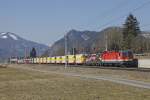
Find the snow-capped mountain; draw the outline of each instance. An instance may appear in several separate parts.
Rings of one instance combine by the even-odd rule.
[[[13,33],[7,32],[4,32],[0,33],[0,38],[3,39],[8,39],[17,40],[22,39],[20,37]]]
[[[0,32],[0,58],[7,58],[13,56],[22,56],[26,55],[24,54],[29,55],[30,50],[34,47],[36,48],[38,55],[41,55],[48,47],[48,46],[41,44],[31,41],[25,39],[19,36],[14,33],[8,32]]]

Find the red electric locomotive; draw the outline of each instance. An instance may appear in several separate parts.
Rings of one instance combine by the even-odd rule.
[[[132,51],[128,51],[130,50],[126,51],[104,51],[101,55],[101,65],[104,66],[119,66],[117,67],[121,66],[132,67],[137,67],[138,65],[138,61],[139,60],[135,59],[134,58]]]

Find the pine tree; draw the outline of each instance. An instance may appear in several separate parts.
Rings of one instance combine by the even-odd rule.
[[[30,57],[35,58],[36,56],[36,52],[35,48],[32,48],[31,52],[30,53]]]
[[[131,14],[130,13],[126,20],[124,25],[123,26],[123,43],[122,48],[125,49],[132,49],[132,45],[130,44],[132,44],[132,40],[137,36],[139,35],[137,34],[140,34],[139,22],[137,21],[136,17],[135,17]]]

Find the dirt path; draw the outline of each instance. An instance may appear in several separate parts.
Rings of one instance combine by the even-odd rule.
[[[127,79],[115,78],[112,77],[107,75],[106,76],[102,75],[99,76],[95,75],[87,75],[89,74],[85,75],[87,74],[83,75],[78,73],[62,72],[58,72],[54,71],[47,70],[49,71],[42,69],[38,69],[30,67],[15,66],[10,66],[8,67],[14,68],[18,68],[26,70],[37,71],[35,72],[50,73],[59,74],[67,76],[78,77],[86,79],[90,79],[103,80],[112,82],[126,85],[137,87],[141,88],[150,89],[150,83],[141,81],[131,80]]]

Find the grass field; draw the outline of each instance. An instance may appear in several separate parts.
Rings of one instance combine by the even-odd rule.
[[[47,65],[31,65],[30,67],[42,70],[48,70],[58,72],[76,73],[82,74],[97,75],[103,75],[108,76],[106,75],[116,78],[131,79],[137,80],[141,81],[150,82],[150,72],[144,72],[136,71],[120,70],[103,69],[97,68],[89,68],[73,67],[69,67],[69,65],[67,69],[65,69],[63,65],[59,66]],[[26,67],[26,65],[21,65],[22,67]]]
[[[150,100],[150,90],[147,89],[137,88],[129,86],[112,83],[107,81],[103,81],[91,79],[83,79],[76,77],[65,76],[56,74],[53,74],[49,73],[49,74],[31,71],[23,70],[24,69],[6,68],[0,68],[0,100]]]

